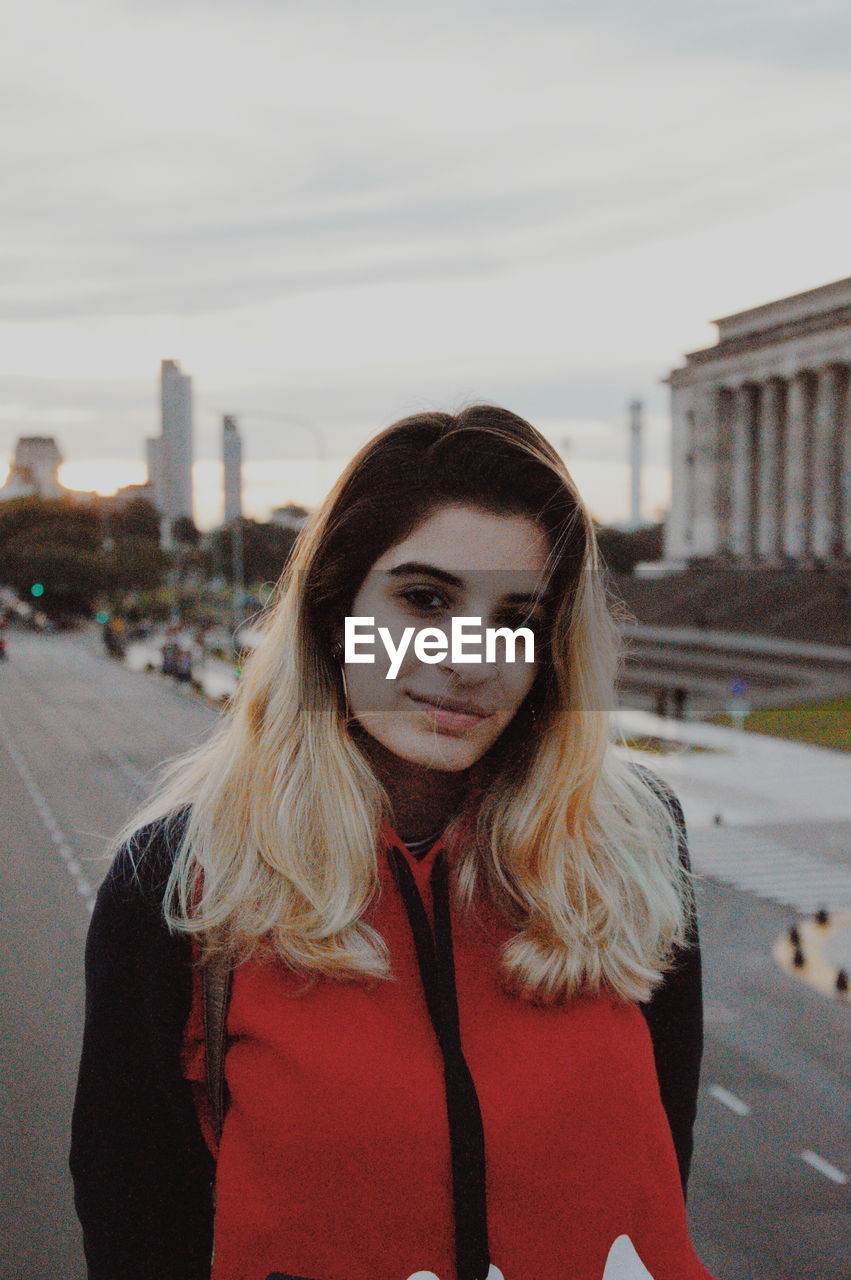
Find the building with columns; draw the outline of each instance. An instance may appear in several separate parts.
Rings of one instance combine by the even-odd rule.
[[[717,320],[718,344],[686,355],[686,365],[670,373],[672,413],[672,504],[667,524],[665,555],[669,561],[722,560],[751,565],[838,563],[851,555],[851,278]]]

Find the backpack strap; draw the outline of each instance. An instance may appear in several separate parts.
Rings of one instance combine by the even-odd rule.
[[[232,982],[232,965],[228,955],[217,954],[203,967],[203,998],[205,1029],[205,1050],[207,1083],[213,1130],[217,1147],[221,1139],[226,1101],[225,1094],[224,1064],[226,1048],[226,1022]]]

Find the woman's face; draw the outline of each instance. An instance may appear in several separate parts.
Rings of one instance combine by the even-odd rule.
[[[375,634],[375,643],[360,646],[360,653],[374,653],[375,663],[346,662],[345,669],[350,714],[374,740],[405,762],[446,771],[461,771],[475,764],[496,741],[513,718],[533,684],[538,669],[547,609],[545,571],[549,548],[548,536],[527,516],[494,514],[469,505],[444,505],[421,522],[410,535],[380,556],[363,582],[350,610],[353,617],[375,619],[372,627],[361,626],[361,634]],[[427,663],[414,653],[415,633],[434,626],[451,638],[452,617],[479,618],[481,629],[528,627],[535,633],[535,661],[526,661],[523,641],[517,643],[514,662],[508,661],[505,644],[500,639],[490,662],[455,662],[451,652],[437,663]],[[377,628],[386,627],[396,651],[407,628],[415,629],[394,678],[386,678],[394,665]],[[467,642],[467,651],[485,654],[484,645]]]

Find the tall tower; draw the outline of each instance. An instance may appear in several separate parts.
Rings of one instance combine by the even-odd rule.
[[[178,361],[164,359],[161,363],[161,412],[162,430],[160,446],[157,451],[162,513],[169,523],[180,517],[193,518],[193,493],[192,484],[193,438],[191,378],[181,372]]]
[[[231,415],[223,415],[222,451],[224,470],[224,523],[228,525],[242,517],[242,439],[239,432],[236,418]]]
[[[634,530],[642,525],[642,504],[641,481],[642,459],[642,421],[643,405],[641,400],[630,401],[630,525]]]

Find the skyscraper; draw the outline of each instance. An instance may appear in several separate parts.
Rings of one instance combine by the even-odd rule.
[[[162,429],[161,462],[164,504],[164,513],[173,520],[179,517],[193,518],[192,470],[193,448],[191,378],[180,371],[179,362],[164,359],[161,363],[161,395]]]
[[[161,436],[146,442],[149,479],[157,505],[163,518],[163,542],[169,543],[173,521],[182,517],[194,519],[192,481],[193,439],[191,378],[180,371],[179,361],[163,359],[160,372]]]
[[[242,517],[242,440],[238,430],[236,417],[226,414],[223,418],[222,452],[224,468],[224,523],[229,524]]]

